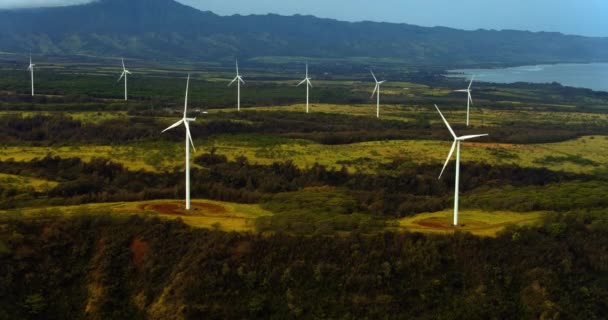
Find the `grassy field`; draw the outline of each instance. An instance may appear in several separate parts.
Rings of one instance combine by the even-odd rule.
[[[154,200],[156,201],[136,202],[107,203],[41,208],[30,208],[8,211],[0,211],[0,216],[10,217],[16,215],[29,218],[39,218],[68,215],[89,214],[144,214],[155,215],[169,219],[180,219],[187,224],[198,228],[221,229],[227,231],[234,231],[243,232],[255,230],[254,220],[259,217],[272,215],[272,213],[262,209],[257,205],[240,204],[206,200],[192,200],[192,210],[187,212],[185,209],[183,200]]]
[[[330,168],[340,169],[344,164],[350,171],[371,172],[377,171],[379,165],[400,158],[417,163],[437,163],[440,171],[440,164],[446,158],[451,143],[446,132],[446,141],[400,140],[367,142],[342,145],[324,145],[305,140],[256,135],[230,135],[216,136],[206,140],[194,140],[198,150],[193,153],[193,157],[208,152],[215,147],[217,154],[225,155],[231,160],[244,155],[251,163],[264,164],[290,160],[300,167],[309,167],[317,163],[324,165]],[[577,173],[592,173],[605,168],[608,161],[608,137],[600,136],[588,136],[564,142],[547,144],[529,144],[523,145],[476,142],[466,142],[463,146],[461,162],[477,162],[493,164],[515,164],[523,167],[540,168]],[[95,157],[104,157],[121,164],[132,170],[145,170],[157,172],[167,171],[183,162],[183,148],[181,143],[164,142],[130,145],[106,146],[93,145],[40,147],[36,146],[9,146],[0,151],[0,160],[28,161],[35,158],[42,158],[48,155],[59,156],[63,158],[78,157],[88,162]]]
[[[41,179],[16,175],[0,173],[0,183],[4,186],[10,187],[14,188],[18,190],[26,190],[31,189],[37,192],[43,192],[53,188],[58,184],[58,182]]]
[[[526,213],[506,212],[488,212],[477,210],[462,210],[459,214],[459,227],[452,227],[453,217],[453,211],[452,209],[439,212],[420,214],[415,216],[401,219],[398,223],[398,227],[412,232],[433,233],[451,233],[455,231],[469,232],[476,235],[483,236],[494,236],[506,227],[511,225],[524,226],[538,224],[547,213],[543,212],[530,212]]]
[[[218,154],[225,154],[230,160],[243,155],[253,163],[269,164],[275,161],[290,160],[302,167],[312,166],[315,162],[338,170],[343,164],[352,171],[371,172],[377,170],[379,164],[391,162],[399,157],[417,163],[438,163],[440,171],[440,163],[445,160],[451,144],[450,141],[398,140],[366,142],[344,145],[322,145],[303,140],[275,139],[261,139],[257,140],[253,137],[229,136],[221,136],[203,144],[209,147],[216,146]],[[514,164],[524,167],[544,167],[554,170],[581,173],[591,173],[599,169],[605,168],[608,158],[608,137],[598,136],[590,136],[564,142],[550,144],[524,145],[472,142],[467,142],[463,146],[461,162],[478,162],[494,164]]]
[[[186,211],[183,200],[159,200],[139,202],[106,203],[42,208],[25,208],[17,210],[0,211],[0,216],[8,217],[17,216],[31,218],[46,218],[56,216],[87,214],[140,214],[157,216],[168,219],[180,219],[187,224],[196,228],[219,229],[226,231],[247,232],[255,232],[255,220],[260,217],[273,216],[272,212],[263,209],[258,205],[252,205],[206,200],[194,199],[192,203],[192,211]],[[460,214],[461,226],[455,228],[451,226],[453,210],[447,210],[439,212],[422,214],[398,220],[387,220],[387,230],[395,230],[426,233],[449,233],[457,230],[481,236],[494,236],[506,227],[512,225],[522,226],[538,224],[547,213],[543,212],[518,213],[505,211],[491,212],[476,210],[462,210]]]

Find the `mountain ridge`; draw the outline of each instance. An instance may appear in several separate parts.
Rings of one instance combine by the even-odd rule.
[[[171,0],[101,0],[90,3],[63,7],[9,10],[0,10],[0,51],[41,53],[45,54],[127,56],[161,61],[230,60],[235,56],[246,58],[273,56],[285,57],[302,56],[314,58],[350,58],[359,57],[396,59],[411,65],[465,66],[484,64],[521,64],[608,61],[608,39],[569,35],[553,32],[538,32],[507,30],[485,30],[466,31],[445,27],[422,27],[405,23],[391,23],[366,21],[348,22],[305,15],[284,16],[273,14],[220,16],[209,11],[202,11]]]

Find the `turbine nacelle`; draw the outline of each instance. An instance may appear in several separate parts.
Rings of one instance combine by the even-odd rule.
[[[435,107],[439,113],[446,126],[450,132],[454,139],[452,146],[445,163],[441,172],[438,179],[441,179],[442,175],[444,172],[453,154],[456,147],[460,142],[476,138],[482,137],[489,136],[489,134],[469,135],[461,136],[457,136],[451,127],[448,122],[439,109],[437,105],[435,105]]]
[[[196,118],[188,118],[187,115],[187,109],[188,97],[189,85],[190,75],[188,75],[186,91],[185,98],[185,106],[183,118],[167,128],[160,133],[163,133],[177,127],[183,124],[185,126],[186,130],[186,134],[187,138],[195,151],[196,151],[191,134],[190,128],[189,126],[189,122],[193,122],[196,121]],[[208,113],[205,110],[204,114]]]
[[[299,86],[305,83],[306,83],[308,86],[313,87],[311,82],[309,81],[313,79],[306,77],[305,79],[300,82],[297,86]]]
[[[378,81],[377,77],[375,75],[371,69],[370,72],[372,75],[376,84],[373,92],[371,96],[372,99],[376,93],[380,91],[380,87],[384,82],[385,84],[386,80]]]

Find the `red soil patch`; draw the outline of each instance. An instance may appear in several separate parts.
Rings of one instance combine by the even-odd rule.
[[[132,252],[132,261],[137,269],[141,270],[146,255],[148,250],[148,244],[140,238],[135,238],[132,242],[130,246],[131,254]]]
[[[437,229],[447,230],[452,228],[452,226],[449,226],[443,223],[427,220],[421,220],[423,221],[419,221],[415,224],[417,224],[422,227],[428,228]]]
[[[170,203],[148,204],[144,204],[140,206],[140,210],[148,210],[153,211],[157,213],[167,215],[188,216],[195,215],[199,215],[203,214],[207,216],[211,215],[222,216],[226,214],[227,210],[222,206],[208,203],[194,202],[191,205],[191,211],[186,211],[183,204]]]

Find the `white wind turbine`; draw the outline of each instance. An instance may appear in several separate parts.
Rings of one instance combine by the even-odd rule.
[[[481,137],[488,136],[488,134],[470,135],[458,137],[454,132],[445,118],[437,106],[436,104],[435,106],[448,129],[454,138],[454,142],[448,155],[447,159],[441,172],[438,179],[441,179],[442,175],[446,168],[452,156],[455,149],[456,149],[455,189],[454,204],[454,220],[453,225],[458,226],[459,185],[460,173],[460,148],[461,142],[467,140]]]
[[[166,129],[162,131],[162,133],[179,126],[182,124],[184,124],[186,131],[186,137],[185,141],[186,151],[186,155],[185,159],[186,165],[185,175],[186,183],[186,210],[190,210],[190,144],[196,152],[193,142],[189,126],[189,122],[195,121],[197,118],[187,118],[188,95],[190,75],[188,75],[187,85],[186,90],[184,111],[183,118]]]
[[[306,113],[309,113],[309,89],[313,87],[310,81],[312,79],[308,77],[308,64],[306,64],[306,74],[305,79],[300,82],[297,86],[299,86],[305,83],[306,83],[306,89],[307,87],[306,94]]]
[[[379,118],[380,110],[380,87],[384,82],[385,84],[386,80],[380,81],[378,81],[375,75],[371,69],[370,71],[375,81],[375,87],[371,97],[372,99],[377,92],[377,118]]]
[[[32,58],[30,54],[30,63],[27,69],[31,74],[31,94],[33,97],[35,93],[34,90],[34,70],[35,64],[32,63]]]
[[[127,80],[127,75],[132,73],[126,69],[124,62],[124,58],[121,58],[122,62],[123,71],[117,82],[119,82],[124,76],[125,83],[125,87],[124,100],[127,101],[128,99]]]
[[[230,87],[233,83],[237,82],[237,109],[240,113],[240,86],[242,82],[243,86],[245,83],[239,73],[238,60],[236,62],[236,77],[230,82],[228,86]]]
[[[475,76],[473,76],[467,89],[456,90],[453,92],[466,92],[468,96],[467,99],[467,118],[466,125],[469,126],[469,119],[470,109],[470,105],[473,104],[473,101],[471,93],[471,87],[474,80]]]

